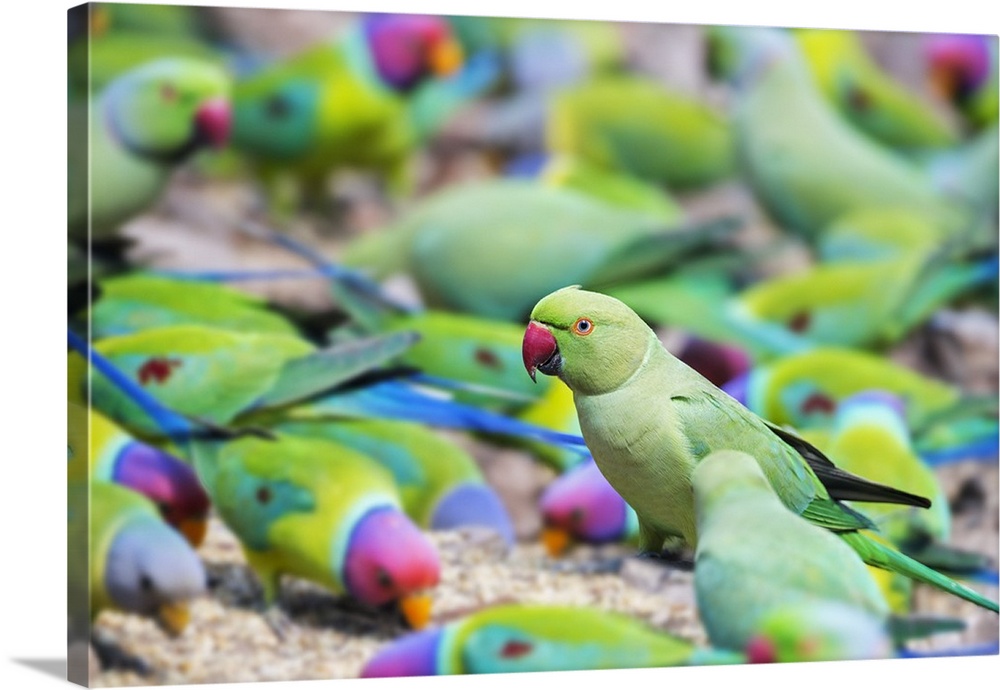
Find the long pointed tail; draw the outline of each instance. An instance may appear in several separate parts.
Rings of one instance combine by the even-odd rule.
[[[933,586],[994,612],[1000,612],[1000,608],[997,603],[920,563],[888,546],[883,545],[861,532],[840,533],[840,535],[859,555],[866,564],[903,574],[913,579]]]

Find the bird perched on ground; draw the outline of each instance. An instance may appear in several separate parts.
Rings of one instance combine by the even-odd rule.
[[[568,282],[589,283],[623,281],[682,265],[691,255],[720,243],[739,225],[726,218],[701,226],[684,227],[680,220],[668,226],[662,218],[606,204],[574,190],[546,188],[524,180],[492,180],[454,186],[428,198],[382,233],[372,233],[348,246],[342,257],[344,264],[367,270],[378,279],[400,272],[413,276],[428,306],[510,321],[521,320],[540,296]]]
[[[691,546],[698,545],[698,531],[691,487],[691,472],[706,455],[716,450],[738,450],[752,455],[783,504],[793,513],[837,533],[868,564],[905,574],[997,612],[997,604],[867,536],[864,531],[873,527],[872,521],[840,501],[888,502],[929,507],[927,499],[869,481],[839,469],[821,453],[794,434],[763,421],[667,352],[653,331],[634,312],[618,300],[572,286],[549,294],[535,306],[523,342],[524,364],[529,374],[558,375],[572,390],[585,442],[606,479],[638,513],[641,552],[659,554],[667,537],[678,537]]]
[[[155,505],[143,496],[117,484],[94,481],[91,486],[90,507],[90,605],[92,618],[105,609],[119,610],[155,618],[162,628],[172,634],[180,634],[189,620],[188,605],[191,600],[206,593],[206,576],[203,565],[189,544],[162,520]]]
[[[541,605],[506,605],[485,609],[443,627],[408,635],[385,646],[362,668],[361,677],[389,677],[433,675],[653,667],[738,663],[746,661],[741,654],[697,648],[690,643],[657,630],[624,615],[592,609]]]
[[[910,91],[881,68],[868,53],[858,32],[849,30],[813,29],[798,29],[793,33],[812,75],[822,93],[850,123],[882,144],[904,150],[950,147],[958,143],[960,134],[954,122],[949,120],[926,99]]]
[[[233,146],[258,164],[261,173],[274,187],[290,180],[306,200],[318,198],[332,170],[351,167],[373,171],[382,177],[395,197],[407,191],[413,184],[410,162],[421,135],[408,109],[412,97],[428,80],[453,74],[462,65],[463,53],[446,20],[436,16],[371,14],[333,43],[319,45],[238,80],[234,87]]]
[[[438,554],[427,538],[402,511],[400,498],[390,473],[369,457],[331,441],[277,433],[270,439],[248,437],[215,445],[198,453],[194,464],[222,519],[241,541],[247,561],[263,585],[265,615],[280,633],[282,613],[276,608],[281,576],[287,574],[313,581],[337,593],[345,593],[369,606],[397,605],[411,627],[420,628],[430,619],[430,590],[438,584],[440,569]]]
[[[830,532],[789,511],[765,477],[758,459],[741,452],[727,450],[711,452],[699,461],[691,473],[698,539],[695,557],[695,585],[699,615],[714,646],[739,651],[747,647],[765,615],[784,605],[824,602],[838,602],[877,619],[887,619],[890,609],[867,567],[849,545]]]
[[[511,519],[498,495],[486,482],[474,458],[459,446],[420,424],[393,420],[349,419],[324,414],[320,407],[301,405],[291,410],[271,428],[292,435],[330,440],[370,457],[391,473],[398,487],[405,513],[418,525],[425,529],[444,530],[473,526],[485,527],[498,533],[507,544],[512,544],[515,537]]]
[[[70,111],[69,170],[69,215],[70,237],[82,241],[90,234],[95,240],[113,236],[122,222],[147,207],[157,199],[172,168],[203,147],[220,147],[228,141],[230,118],[228,98],[230,80],[221,69],[212,64],[186,58],[164,58],[132,69],[109,84],[94,101],[73,104]]]
[[[546,126],[546,143],[548,151],[575,156],[606,169],[619,171],[673,188],[705,186],[734,172],[734,150],[731,126],[725,114],[688,95],[671,90],[650,79],[634,75],[616,75],[589,80],[561,91],[553,97]]]
[[[914,165],[857,131],[834,111],[816,87],[792,36],[780,30],[754,27],[710,27],[710,35],[717,63],[737,86],[733,122],[736,147],[743,174],[759,200],[780,225],[811,240],[835,219],[854,209],[881,206],[907,207],[939,222],[946,228],[962,227],[969,221],[969,211],[936,191],[929,177]]]
[[[92,457],[90,470],[92,480],[117,483],[143,495],[155,504],[163,520],[176,529],[195,547],[200,545],[206,533],[210,502],[194,471],[188,464],[160,449],[137,440],[99,413],[91,410],[89,414],[89,428]]]

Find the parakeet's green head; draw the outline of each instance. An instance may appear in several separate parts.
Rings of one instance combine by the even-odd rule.
[[[216,66],[196,60],[180,58],[167,58],[148,63],[128,72],[108,86],[101,96],[101,111],[104,122],[111,132],[129,151],[149,159],[169,163],[178,162],[202,146],[223,146],[228,139],[230,124],[228,96],[229,82],[225,73]]]
[[[652,340],[659,344],[654,333],[632,309],[617,299],[571,286],[553,292],[538,302],[532,311],[522,344],[522,355],[525,368],[534,379],[536,370],[548,375],[558,375],[575,393],[598,394],[616,389],[630,378],[647,358]]]

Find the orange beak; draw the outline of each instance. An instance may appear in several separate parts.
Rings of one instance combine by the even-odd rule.
[[[939,98],[947,101],[954,98],[957,88],[955,76],[953,71],[944,66],[938,65],[931,68],[929,79],[932,92]]]
[[[461,45],[454,38],[446,38],[436,43],[431,49],[428,58],[430,70],[437,76],[442,77],[451,75],[462,66],[464,57]]]
[[[187,626],[190,620],[190,612],[186,603],[170,603],[161,605],[157,613],[157,619],[160,624],[171,636],[179,636]]]
[[[543,528],[541,535],[541,540],[549,555],[554,558],[562,556],[570,544],[571,540],[570,534],[566,531],[557,527],[548,526]]]
[[[178,529],[190,544],[194,547],[198,547],[203,541],[207,532],[208,523],[206,519],[202,518],[187,518],[178,525]]]
[[[429,622],[431,617],[432,599],[430,595],[425,593],[409,594],[402,598],[399,603],[400,610],[407,623],[412,629],[417,630],[424,628]]]

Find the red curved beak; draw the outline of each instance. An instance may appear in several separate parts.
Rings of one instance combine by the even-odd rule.
[[[196,113],[195,122],[198,132],[214,147],[222,147],[228,141],[231,125],[231,115],[229,103],[225,99],[215,98],[203,103]]]
[[[525,368],[532,380],[536,382],[536,370],[550,360],[558,353],[558,345],[553,335],[548,329],[537,322],[531,320],[525,333],[522,344],[522,357]],[[543,373],[547,373],[543,368]]]

